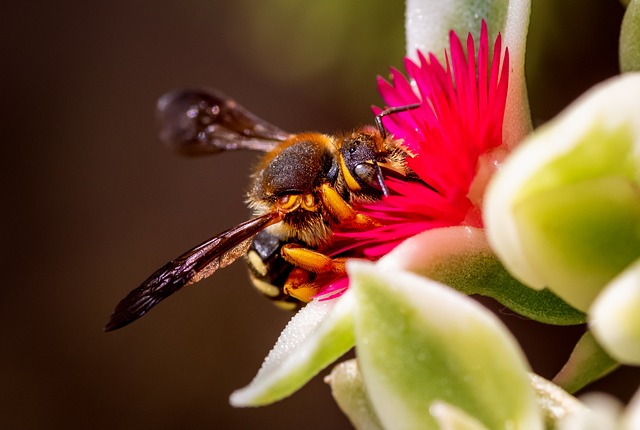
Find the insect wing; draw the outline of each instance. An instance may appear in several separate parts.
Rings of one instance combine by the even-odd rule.
[[[207,155],[229,150],[251,150],[267,152],[276,148],[280,142],[290,138],[290,134],[256,116],[232,99],[218,91],[199,89],[182,89],[169,92],[160,98],[157,105],[157,111],[161,126],[160,138],[183,155]]]
[[[281,220],[281,215],[274,212],[254,218],[228,230],[206,241],[171,261],[155,272],[138,287],[130,292],[116,307],[109,321],[105,327],[105,331],[112,331],[127,325],[141,317],[161,301],[184,286],[197,282],[209,276],[219,269],[225,267],[244,255],[250,245],[253,236],[268,226]]]

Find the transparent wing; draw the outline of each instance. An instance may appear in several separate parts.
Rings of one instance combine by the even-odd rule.
[[[232,99],[218,91],[206,89],[182,89],[169,92],[160,98],[157,105],[157,111],[161,126],[160,138],[175,150],[186,155],[201,155],[212,154],[230,150],[252,150],[264,152],[271,151],[282,141],[290,137],[288,133],[254,115]]]
[[[250,245],[253,236],[268,226],[280,221],[283,216],[274,212],[254,218],[228,230],[206,241],[171,261],[155,272],[137,288],[133,290],[118,304],[105,327],[105,331],[111,331],[123,327],[140,318],[160,302],[184,286],[197,282],[211,275],[220,268],[225,267],[244,255]]]

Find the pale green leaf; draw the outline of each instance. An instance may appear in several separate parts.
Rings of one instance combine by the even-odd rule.
[[[583,335],[574,348],[567,362],[553,380],[553,382],[565,390],[570,393],[574,393],[582,388],[608,374],[619,367],[619,363],[613,359],[608,354],[596,340],[591,332],[588,332]]]
[[[435,401],[430,408],[430,413],[439,425],[440,430],[487,430],[487,428],[475,419],[460,409],[443,401]]]
[[[586,412],[586,407],[574,397],[558,386],[536,374],[531,373],[530,377],[532,385],[535,391],[538,404],[545,418],[545,427],[548,429],[553,429],[557,427],[558,423],[569,415]]]
[[[379,265],[383,268],[387,267],[407,270],[445,284],[468,295],[475,294],[491,297],[515,312],[534,320],[548,324],[563,325],[574,325],[586,322],[586,315],[572,307],[548,290],[535,290],[527,287],[512,277],[504,268],[489,246],[483,230],[475,228],[461,226],[430,230],[415,236],[405,241],[380,260]]]
[[[603,287],[616,275],[640,255],[640,193],[638,189],[640,174],[640,74],[628,74],[610,80],[592,89],[551,122],[537,130],[511,155],[489,185],[484,206],[484,221],[491,246],[511,273],[524,284],[539,289],[547,287],[577,309],[585,311]]]
[[[368,398],[360,370],[356,359],[351,359],[335,366],[329,375],[325,378],[325,382],[329,383],[331,387],[332,395],[341,409],[349,419],[354,427],[359,430],[381,430],[382,427]]]
[[[631,0],[628,5],[623,20],[621,30],[619,45],[620,67],[623,72],[640,71],[640,0]]]
[[[320,371],[351,349],[354,343],[352,314],[353,302],[351,295],[348,291],[340,299],[328,301],[314,300],[299,311],[289,323],[280,336],[274,348],[270,351],[258,373],[249,385],[234,392],[230,399],[231,405],[239,407],[264,405],[280,400],[296,391]]]
[[[528,378],[526,361],[512,336],[496,317],[473,300],[443,285],[413,274],[360,262],[354,262],[347,267],[357,302],[355,317],[356,348],[367,392],[384,429],[438,428],[438,424],[431,414],[428,406],[437,401],[443,401],[456,407],[489,428],[541,429],[542,423]]]
[[[640,429],[640,390],[635,393],[633,397],[628,404],[623,417],[623,430],[635,430]]]
[[[559,430],[622,430],[621,424],[622,408],[620,401],[609,395],[602,393],[587,393],[579,398],[584,407],[568,415],[559,422],[557,428]]]
[[[640,365],[640,259],[612,281],[597,298],[592,307],[589,314],[589,323],[594,335],[605,350],[613,357],[622,363],[633,365]]]
[[[530,14],[530,0],[407,0],[406,19],[407,55],[415,60],[418,49],[424,53],[432,53],[443,62],[444,52],[449,47],[449,32],[453,29],[461,40],[465,40],[469,32],[478,40],[482,19],[487,22],[491,47],[498,33],[503,35],[503,46],[508,47],[510,56],[509,85],[503,129],[503,139],[506,145],[510,147],[518,143],[531,129],[531,124],[525,78],[524,66],[527,34]]]

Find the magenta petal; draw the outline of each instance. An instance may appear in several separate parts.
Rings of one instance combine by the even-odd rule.
[[[399,70],[391,69],[389,82],[378,77],[379,91],[387,107],[399,107],[421,102],[421,107],[383,117],[383,124],[397,144],[408,151],[407,165],[421,181],[404,181],[387,178],[386,182],[391,194],[380,201],[358,207],[358,211],[376,222],[377,226],[364,231],[340,230],[335,231],[336,244],[326,252],[333,256],[346,256],[376,260],[391,252],[395,254],[405,247],[404,241],[408,238],[426,234],[444,229],[463,226],[481,228],[482,222],[480,203],[486,182],[474,182],[479,169],[479,159],[502,145],[502,127],[507,95],[509,59],[507,48],[503,49],[499,34],[490,53],[487,26],[483,21],[479,41],[468,35],[463,44],[455,33],[450,32],[450,44],[442,63],[432,54],[418,53],[417,63],[405,58],[406,78]],[[348,282],[339,280],[322,289],[323,297],[333,297],[348,287]],[[423,256],[436,250],[414,250]],[[379,114],[384,108],[373,107],[374,114]],[[473,201],[468,197],[473,183]]]

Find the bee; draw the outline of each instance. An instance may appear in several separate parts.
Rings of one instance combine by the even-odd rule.
[[[334,228],[363,230],[375,227],[377,222],[355,210],[356,205],[379,200],[390,193],[385,183],[385,176],[406,180],[418,180],[404,162],[409,155],[398,142],[387,134],[381,122],[385,115],[416,108],[419,104],[386,109],[375,117],[376,127],[365,126],[343,135],[331,135],[314,132],[290,134],[256,116],[222,93],[210,90],[176,90],[161,97],[158,103],[158,114],[162,125],[161,138],[179,152],[188,155],[204,155],[233,150],[252,150],[264,153],[252,176],[247,201],[255,217],[209,239],[164,265],[124,298],[116,307],[104,331],[111,331],[127,325],[139,318],[167,297],[183,287],[197,282],[244,256],[248,263],[251,282],[261,292],[281,307],[293,310],[308,302],[325,283],[345,274],[345,258],[331,258],[324,251],[332,244]]]

